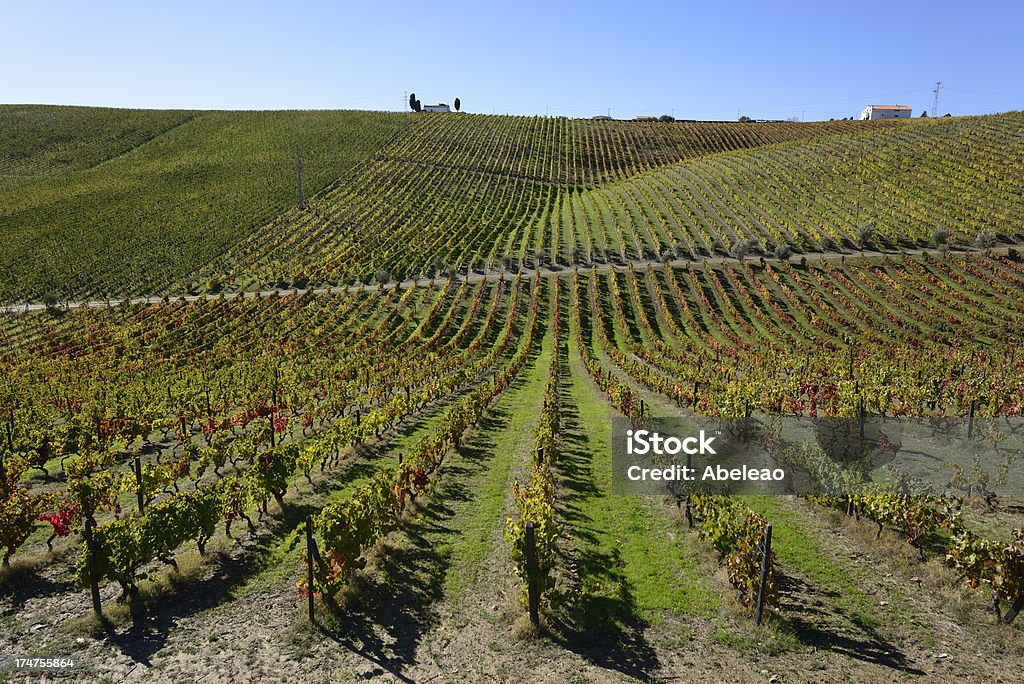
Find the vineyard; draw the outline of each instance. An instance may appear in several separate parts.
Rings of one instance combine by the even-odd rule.
[[[468,115],[68,111],[4,108],[23,133],[0,142],[3,235],[21,236],[0,250],[6,302],[99,300],[79,307],[3,308],[0,324],[0,653],[77,654],[95,681],[176,681],[212,671],[217,679],[323,680],[632,681],[873,681],[903,676],[1016,682],[1024,655],[1024,498],[1001,493],[1024,484],[1017,450],[1024,410],[1024,183],[1024,118],[1019,114],[914,121],[791,123],[646,123]],[[920,419],[934,432],[967,429],[972,441],[960,464],[942,471],[943,493],[918,493],[906,472],[885,481],[842,473],[816,448],[760,433],[770,458],[819,484],[815,496],[612,495],[612,416],[641,427],[659,418],[700,416],[770,424],[777,419]],[[291,207],[296,141],[310,176],[304,208]],[[84,222],[103,239],[85,252],[65,237]],[[210,172],[197,152],[209,144],[234,148]],[[39,239],[68,255],[28,255]]]
[[[295,197],[296,146],[305,158],[304,188],[311,196],[344,171],[362,161],[410,122],[406,115],[356,112],[208,112],[116,110],[68,107],[32,107],[0,105],[0,223],[3,227],[4,247],[0,254],[0,301],[123,297],[132,293],[165,294],[180,276],[207,262],[292,203]]]

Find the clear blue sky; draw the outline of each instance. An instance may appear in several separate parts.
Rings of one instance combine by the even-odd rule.
[[[738,112],[757,118],[803,117],[809,120],[857,115],[864,104],[908,104],[916,115],[931,107],[933,82],[944,81],[938,113],[973,114],[1024,108],[1024,8],[1019,2],[820,1],[714,2],[696,6],[686,0],[626,2],[445,2],[441,1],[229,2],[219,0],[160,2],[1,1],[0,9],[0,102],[92,105],[153,108],[266,109],[401,109],[405,92],[414,90],[424,104],[461,97],[465,111],[583,116],[674,113],[677,118],[736,119]]]

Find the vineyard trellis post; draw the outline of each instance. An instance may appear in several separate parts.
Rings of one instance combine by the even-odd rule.
[[[743,443],[745,444],[749,442],[749,421],[750,415],[749,400],[744,398],[744,411],[743,434]]]
[[[1004,624],[1011,624],[1024,607],[1024,593],[1021,593],[1016,599],[1012,605],[1002,617]]]
[[[765,596],[765,592],[770,562],[770,556],[772,529],[771,523],[766,525],[761,544],[762,555],[757,600],[755,611],[755,624],[760,625],[762,618]]]
[[[311,516],[307,516],[306,521],[306,546],[307,574],[308,590],[307,594],[308,606],[308,615],[310,623],[315,624],[314,568],[315,543],[313,537],[313,525]]]
[[[95,523],[91,516],[86,516],[84,530],[86,550],[88,557],[87,563],[90,586],[92,604],[94,613],[97,617],[102,619],[102,612],[98,581],[95,570],[95,545],[93,534]]]
[[[535,534],[535,523],[531,521],[526,524],[525,531],[528,601],[528,606],[531,623],[535,626],[539,626],[539,589],[537,581],[538,565]]]
[[[134,471],[137,489],[137,504],[140,515],[144,513],[144,507],[145,507],[142,477],[141,466],[141,460],[140,456],[136,456],[134,460]]]
[[[865,438],[865,405],[863,397],[859,397],[858,400],[859,436],[862,443]]]
[[[967,432],[967,436],[968,440],[973,439],[973,432],[975,409],[975,400],[971,399],[969,406],[968,421]]]

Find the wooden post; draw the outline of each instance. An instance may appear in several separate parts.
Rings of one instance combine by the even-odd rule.
[[[640,399],[640,416],[642,417],[646,414],[645,407],[645,403],[644,399]]]
[[[755,624],[760,625],[762,618],[767,578],[769,569],[772,526],[767,523],[761,545],[762,549],[762,554],[758,593],[757,601],[755,611]]]
[[[1020,594],[1012,605],[1003,616],[1002,620],[1006,624],[1011,624],[1024,607],[1024,594]]]
[[[743,443],[749,443],[749,416],[750,418],[749,400],[744,399],[744,413],[743,436]]]
[[[144,513],[144,507],[145,507],[142,477],[141,466],[141,460],[139,456],[136,456],[134,460],[134,471],[137,487],[137,504],[140,515]]]
[[[84,530],[86,547],[86,551],[88,555],[88,571],[93,609],[96,616],[102,619],[102,613],[100,596],[98,582],[95,571],[95,546],[93,536],[93,531],[95,523],[91,516],[87,516],[85,520],[85,526]]]
[[[972,439],[973,435],[973,428],[975,409],[975,400],[972,399],[969,405],[968,423],[967,436],[968,440]]]
[[[529,616],[533,626],[539,626],[539,589],[536,578],[538,570],[538,564],[535,535],[535,524],[531,521],[526,524],[525,532],[526,554]]]
[[[859,425],[859,436],[862,441],[865,437],[865,409],[864,402],[863,398],[859,398],[858,403]]]
[[[537,463],[540,465],[544,465],[545,461],[545,451],[543,446],[537,448]]]
[[[311,624],[315,624],[314,576],[314,568],[313,570],[314,556],[313,525],[311,516],[307,516],[306,521],[306,549],[308,593],[308,616]]]

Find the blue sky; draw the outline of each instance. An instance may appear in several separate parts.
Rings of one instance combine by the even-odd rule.
[[[1021,55],[1024,4],[1013,2],[784,2],[586,2],[347,2],[168,2],[12,2],[0,1],[0,103],[72,104],[156,108],[267,109],[400,109],[407,91],[415,91],[424,104],[461,98],[464,110],[476,112],[631,117],[640,114],[674,114],[677,118],[734,119],[741,113],[757,118],[803,117],[808,120],[853,116],[867,103],[911,105],[915,116],[931,106],[934,81],[944,81],[938,113],[973,114],[1024,108],[1024,59]]]

